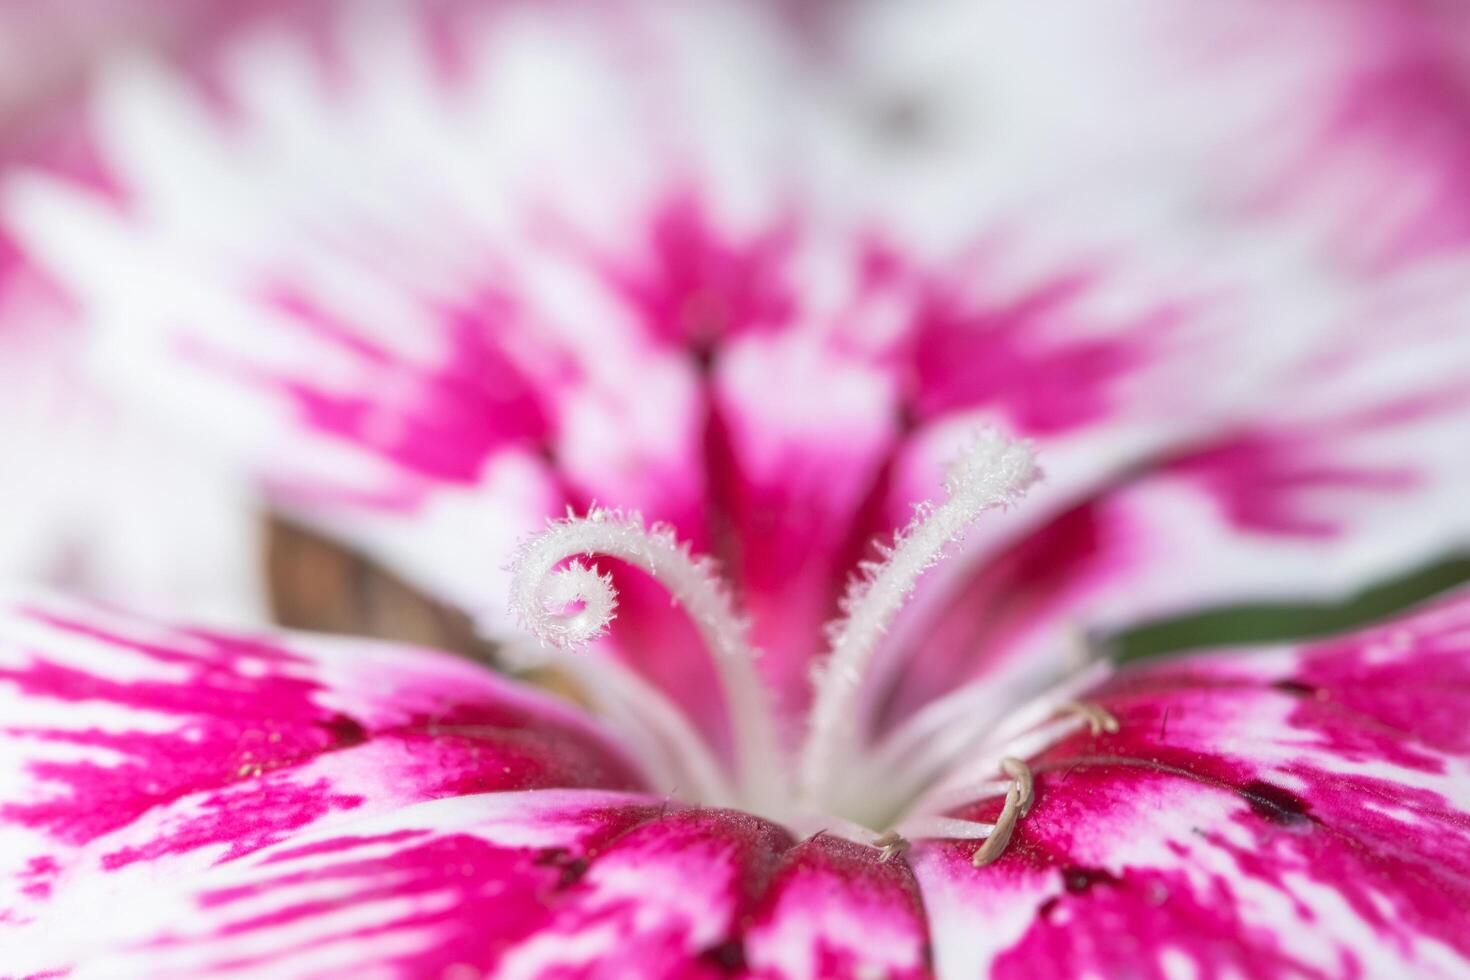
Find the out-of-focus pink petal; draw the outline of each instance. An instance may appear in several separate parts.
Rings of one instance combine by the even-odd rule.
[[[872,540],[908,523],[913,505],[937,495],[944,466],[982,424],[1034,439],[1048,476],[1017,516],[984,521],[962,555],[932,576],[892,636],[890,670],[901,672],[983,561],[1148,457],[1217,430],[1221,413],[1264,370],[1299,353],[1317,316],[1249,242],[1156,222],[1152,207],[1092,207],[1080,225],[1071,200],[909,202],[920,167],[888,182],[881,156],[850,144],[843,117],[811,83],[809,51],[796,56],[787,24],[722,1],[680,6],[628,0],[604,11],[573,3],[496,7],[458,31],[454,71],[417,16],[354,8],[329,37],[263,30],[225,48],[205,90],[141,65],[108,77],[97,100],[95,137],[121,208],[34,180],[12,189],[13,217],[107,335],[96,361],[120,385],[254,468],[280,506],[369,552],[507,639],[505,557],[548,516],[595,503],[640,510],[719,562],[745,607],[788,722],[809,698],[809,670],[847,580]],[[605,645],[687,706],[718,743],[724,727],[710,669],[690,626],[654,584],[629,575],[619,621]],[[599,147],[600,179],[586,180],[585,146]]]
[[[600,11],[569,3],[475,11],[447,47],[433,20],[400,5],[353,5],[335,24],[328,51],[315,34],[269,29],[227,46],[211,64],[207,89],[149,67],[126,68],[101,87],[93,135],[126,212],[74,197],[48,226],[46,253],[60,266],[148,240],[149,269],[194,267],[188,276],[66,283],[114,346],[98,352],[97,362],[150,402],[168,386],[163,412],[252,466],[268,484],[278,505],[363,547],[504,634],[507,556],[550,515],[599,501],[670,521],[702,548],[708,541],[700,458],[708,404],[693,352],[708,334],[738,333],[734,320],[779,318],[778,243],[761,244],[774,202],[762,199],[748,215],[730,200],[753,183],[741,172],[715,178],[702,159],[736,122],[759,129],[775,118],[759,91],[730,85],[735,52],[762,51],[774,26],[729,4],[702,4],[687,14],[646,2]],[[624,623],[635,640],[653,633],[639,666],[708,717],[719,715],[702,660],[663,597],[633,584],[625,590]],[[588,140],[605,152],[603,174],[591,196],[581,159]],[[648,69],[682,81],[648,88],[637,81]],[[377,149],[366,155],[344,150],[365,139]],[[181,416],[174,394],[195,407]],[[769,141],[760,133],[741,154]],[[204,183],[176,179],[189,169]]]
[[[626,755],[577,712],[509,684],[474,665],[446,656],[357,642],[226,635],[51,604],[13,606],[0,624],[0,693],[5,706],[0,778],[5,790],[0,825],[7,879],[1,919],[15,927],[53,915],[63,881],[101,891],[231,861],[309,828],[330,826],[417,801],[472,793],[548,787],[638,788],[642,779]]]
[[[1335,600],[1470,542],[1470,518],[1462,504],[1470,484],[1470,463],[1461,448],[1470,420],[1470,350],[1456,276],[1363,294],[1361,305],[1320,354],[1303,362],[1276,383],[1290,398],[1253,407],[1212,437],[1161,457],[1055,517],[983,567],[925,621],[925,654],[893,685],[883,708],[888,722],[903,717],[968,678],[990,677],[993,684],[1022,667],[1037,672],[1069,665],[1081,630],[1104,631],[1194,610],[1242,603]]]
[[[915,847],[914,863],[934,930],[937,968],[953,975],[1070,976],[1089,971],[1163,977],[1185,969],[1200,975],[1460,975],[1470,955],[1460,911],[1470,899],[1470,745],[1463,725],[1470,679],[1470,604],[1461,597],[1373,630],[1284,651],[1195,658],[1126,670],[1083,696],[1112,711],[1121,726],[1116,734],[1080,732],[1032,760],[1037,800],[999,861],[982,869],[970,866],[971,844],[929,842]],[[996,802],[956,811],[993,820]]]
[[[1203,21],[1168,20],[1168,32],[1206,69],[1193,74],[1195,98],[1214,90],[1237,102],[1236,126],[1216,133],[1215,148],[1226,156],[1256,153],[1242,173],[1220,165],[1205,168],[1217,200],[1293,221],[1314,232],[1323,251],[1355,273],[1372,275],[1400,270],[1415,262],[1463,255],[1470,242],[1470,188],[1465,179],[1470,141],[1470,21],[1461,5],[1372,0],[1338,3],[1309,0],[1295,4],[1245,3],[1222,9]],[[1303,40],[1313,38],[1312,55],[1303,58]]]
[[[236,620],[256,614],[261,606],[257,531],[250,488],[215,460],[200,457],[98,386],[84,368],[89,336],[60,295],[22,251],[0,236],[0,463],[6,475],[0,490],[0,582],[52,587],[137,607],[164,610],[186,606],[198,617]]]
[[[975,5],[953,0],[932,0],[900,10],[876,5],[837,21],[849,86],[873,115],[911,121],[898,135],[909,151],[929,161],[937,181],[997,188],[1027,180],[1043,194],[1089,182],[1107,195],[1167,201],[1181,227],[1264,219],[1270,236],[1293,237],[1353,275],[1378,275],[1426,259],[1462,254],[1470,233],[1464,175],[1470,142],[1470,59],[1465,12],[1459,4],[1384,0],[1253,0],[1187,11],[1165,0],[1112,0],[1058,3],[1040,17],[1016,4]]]
[[[85,365],[91,339],[89,325],[25,246],[0,230],[0,456],[7,477],[0,501],[0,581],[55,587],[140,608],[189,609],[194,616],[235,621],[259,616],[262,603],[253,492],[228,469],[175,439],[96,382]],[[304,15],[310,5],[287,0],[247,0],[241,4],[216,5],[189,0],[32,3],[4,0],[0,4],[0,173],[7,177],[23,166],[36,166],[98,190],[111,187],[84,125],[87,84],[104,64],[147,53],[184,62],[198,59],[247,22],[293,9]]]

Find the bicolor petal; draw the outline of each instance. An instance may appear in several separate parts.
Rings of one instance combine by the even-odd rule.
[[[220,54],[209,90],[146,63],[121,67],[100,86],[94,138],[121,205],[35,178],[11,188],[12,218],[106,335],[95,360],[113,381],[251,467],[282,509],[359,547],[474,617],[496,639],[517,639],[503,604],[511,546],[566,509],[601,504],[641,511],[716,559],[744,601],[789,730],[810,697],[809,672],[851,573],[872,540],[903,526],[976,427],[989,425],[1035,440],[1049,475],[1021,518],[984,528],[925,593],[949,599],[981,560],[1151,455],[1216,430],[1224,408],[1313,339],[1323,319],[1250,244],[1198,231],[1181,236],[1149,214],[1088,203],[1097,220],[1078,228],[1072,199],[910,207],[911,172],[864,191],[881,157],[855,147],[817,84],[769,87],[816,71],[782,19],[763,8],[711,2],[685,6],[630,0],[614,13],[572,3],[474,12],[447,51],[431,24],[399,5],[363,5],[335,20],[331,58],[316,36],[278,28],[248,34]],[[681,701],[721,740],[717,701],[687,622],[635,576],[624,590],[621,625],[602,646]],[[895,632],[894,670],[924,643],[925,615]],[[578,163],[589,140],[601,148],[608,170],[590,187]],[[1225,380],[1208,366],[1228,357],[1237,369]]]
[[[1463,258],[1466,238],[1467,71],[1465,12],[1457,5],[1405,3],[1400,0],[1304,0],[1286,5],[1259,0],[1185,11],[1164,0],[1116,0],[1058,3],[1041,16],[1014,4],[981,5],[935,0],[900,11],[878,5],[835,20],[847,85],[862,108],[880,120],[896,118],[897,141],[927,161],[932,182],[978,185],[980,195],[1023,181],[1043,195],[1087,183],[1106,195],[1166,200],[1175,220],[1188,228],[1222,220],[1256,222],[1268,236],[1298,238],[1320,258],[1355,277],[1393,274],[1425,261]]]
[[[922,913],[906,866],[878,864],[875,852],[849,842],[819,838],[795,846],[785,832],[759,819],[727,811],[691,810],[609,792],[554,790],[465,797],[413,805],[333,830],[319,830],[138,894],[137,914],[110,917],[67,962],[73,975],[223,976],[264,972],[283,977],[331,975],[361,970],[394,977],[495,975],[533,978],[590,970],[671,976],[860,977],[881,970],[894,977],[925,977]],[[57,921],[42,936],[63,938],[71,929]]]
[[[367,660],[403,695],[399,710],[354,685],[314,691],[311,678],[336,671],[324,654],[285,649],[235,638],[232,656],[253,665],[225,685],[238,700],[246,677],[307,698],[278,698],[279,758],[261,755],[267,771],[237,784],[241,818],[274,775],[315,771],[318,804],[336,813],[294,821],[291,807],[273,806],[207,844],[105,860],[123,838],[178,824],[183,797],[21,871],[5,925],[8,963],[87,976],[327,975],[368,969],[390,977],[494,974],[533,977],[598,967],[677,975],[789,977],[1074,975],[1079,972],[1275,976],[1369,974],[1459,975],[1469,957],[1459,915],[1470,892],[1470,743],[1465,734],[1467,603],[1462,597],[1370,631],[1297,648],[1217,655],[1129,669],[1081,694],[1118,722],[1093,732],[1074,725],[1028,756],[1035,800],[996,862],[975,868],[972,842],[917,838],[891,851],[820,832],[802,841],[761,817],[607,789],[567,788],[586,781],[631,785],[583,724],[539,713],[533,730],[585,765],[578,778],[525,767],[521,779],[497,786],[509,746],[525,750],[528,728],[480,726],[482,756],[465,756],[455,724],[431,734],[441,751],[411,753],[450,782],[406,781],[389,758],[361,754],[393,737],[367,721],[361,743],[326,745],[345,722],[322,722],[310,701],[351,706],[368,720],[413,709],[450,674],[458,696],[469,697],[471,667],[398,651]],[[223,666],[224,638],[194,633],[129,655],[168,658],[168,667]],[[955,771],[935,799],[990,782],[981,759],[1008,746],[979,746],[969,771]],[[51,742],[92,754],[129,717],[114,710],[99,731]],[[985,802],[946,804],[949,820],[994,820],[996,805]],[[206,725],[196,771],[206,793],[218,793]],[[112,664],[139,691],[165,688],[137,674],[142,663]],[[484,677],[485,684],[523,709],[531,699]],[[27,615],[24,630],[76,630]],[[100,641],[94,635],[68,645],[71,656]],[[208,808],[209,796],[192,798],[191,817]],[[94,810],[68,826],[116,816]],[[363,798],[341,806],[344,790]]]
[[[1187,612],[1241,604],[1339,600],[1430,559],[1450,554],[1470,540],[1463,500],[1470,474],[1461,446],[1470,417],[1470,360],[1458,272],[1361,292],[1360,304],[1322,349],[1274,382],[1290,399],[1249,405],[1213,435],[1165,454],[1066,508],[962,579],[923,622],[924,651],[887,691],[880,727],[893,725],[969,680],[998,690],[1012,681],[1033,691],[1048,669],[1060,673],[1103,650],[1089,650],[1091,636]]]
[[[1213,655],[1132,668],[1080,695],[1114,715],[1118,731],[1078,732],[1029,760],[1036,800],[1001,859],[984,869],[971,866],[972,843],[916,844],[913,861],[935,934],[937,966],[951,975],[1068,976],[1089,971],[1163,977],[1182,970],[1203,976],[1460,975],[1470,954],[1459,911],[1470,897],[1470,747],[1463,726],[1470,607],[1462,597],[1361,634],[1273,652]],[[995,803],[952,811],[976,819],[995,819]]]
[[[3,918],[16,944],[48,918],[70,916],[57,903],[65,882],[77,879],[98,893],[231,861],[300,833],[427,799],[498,790],[590,786],[632,790],[643,784],[637,763],[581,714],[454,658],[357,642],[226,635],[49,602],[13,605],[4,615],[0,685],[6,707],[0,765],[6,794],[0,813],[7,877]]]

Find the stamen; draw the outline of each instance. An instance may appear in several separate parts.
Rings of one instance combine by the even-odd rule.
[[[985,432],[948,470],[943,484],[948,498],[939,506],[920,506],[914,520],[898,534],[891,550],[880,547],[884,562],[864,565],[863,574],[852,583],[842,605],[846,616],[830,629],[831,648],[817,682],[810,730],[802,752],[799,779],[803,800],[815,804],[827,794],[837,762],[854,741],[862,682],[881,639],[913,591],[921,575],[945,556],[947,550],[985,510],[1013,503],[1039,476],[1031,450],[1023,443],[1009,441],[993,432]]]
[[[1019,711],[996,731],[1008,753],[998,758],[989,754],[955,772],[941,784],[927,791],[894,830],[912,837],[985,840],[972,857],[977,868],[995,861],[1004,851],[1018,822],[1030,813],[1034,800],[1034,778],[1030,767],[1021,757],[1034,757],[1077,733],[1083,722],[1094,727],[1094,732],[1115,732],[1120,728],[1117,720],[1109,711],[1091,702],[1059,701],[1045,697]],[[1004,792],[1006,800],[994,825],[945,816],[945,812]],[[976,783],[975,778],[997,768],[1009,778],[1008,782],[991,781]]]
[[[878,863],[888,863],[891,859],[907,850],[910,845],[909,841],[895,831],[890,830],[877,838],[872,842],[872,846],[882,849]]]
[[[1069,702],[1057,708],[1056,715],[1060,717],[1076,716],[1085,719],[1089,725],[1090,733],[1094,737],[1103,733],[1116,734],[1119,730],[1119,723],[1116,717],[1100,705],[1090,702]]]
[[[1019,759],[1009,757],[1001,761],[1001,769],[1014,779],[1007,792],[1002,811],[992,832],[976,850],[972,858],[973,867],[979,868],[994,862],[1002,855],[1010,840],[1016,825],[1029,811],[1033,801],[1033,779],[1029,767]]]
[[[559,650],[553,660],[583,681],[581,695],[593,704],[597,714],[623,736],[642,764],[651,783],[663,793],[718,806],[738,806],[739,800],[726,772],[684,712],[656,687],[613,658],[575,656]],[[529,655],[512,646],[518,655],[529,660]]]
[[[1001,762],[1001,769],[1007,775],[1011,776],[1019,793],[1020,815],[1024,817],[1029,814],[1034,801],[1034,781],[1032,773],[1029,767],[1023,760],[1013,757],[1006,757]]]
[[[1114,670],[1110,662],[1098,661],[1025,703],[1023,708],[1001,715],[1004,706],[1026,698],[1026,691],[1010,673],[1002,672],[968,684],[930,703],[883,738],[865,757],[865,764],[846,781],[847,789],[842,805],[845,813],[854,807],[845,797],[861,800],[871,799],[869,787],[882,786],[887,799],[867,818],[883,824],[891,820],[894,810],[906,808],[922,795],[925,803],[932,803],[934,791],[923,792],[944,774],[946,786],[962,778],[965,792],[970,792],[977,772],[993,771],[998,757],[1006,754],[1029,758],[1075,730],[1079,716],[1063,709],[1078,702],[1076,696],[1099,685]]]
[[[665,526],[645,527],[640,517],[598,508],[583,518],[551,522],[547,530],[524,544],[512,565],[511,601],[526,628],[543,641],[565,649],[577,649],[605,633],[616,612],[617,597],[610,577],[576,561],[557,567],[576,555],[605,555],[625,561],[660,581],[691,617],[713,657],[726,698],[736,746],[741,784],[748,804],[765,812],[782,801],[784,768],[775,739],[774,721],[763,687],[755,671],[755,654],[746,637],[746,628],[709,560],[694,557]]]

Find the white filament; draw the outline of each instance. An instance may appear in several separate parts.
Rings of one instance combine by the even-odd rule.
[[[618,601],[611,578],[575,560],[559,567],[575,556],[605,555],[627,562],[658,580],[691,617],[711,654],[723,689],[736,747],[740,785],[745,803],[766,813],[786,801],[783,761],[776,743],[774,719],[755,667],[755,654],[746,637],[746,629],[709,559],[694,557],[666,526],[645,527],[638,515],[593,508],[585,518],[556,521],[522,547],[512,566],[511,601],[526,628],[535,636],[562,649],[577,649],[605,632],[615,615]]]
[[[1049,704],[1039,700],[999,727],[1006,734],[995,747],[924,794],[893,830],[900,836],[985,841],[973,854],[973,864],[980,868],[1001,857],[1018,822],[1028,814],[1034,801],[1034,774],[1024,758],[1032,758],[1082,730],[1089,730],[1094,738],[1119,731],[1119,720],[1103,706],[1089,702],[1067,701]],[[1004,794],[1004,805],[994,824],[946,816],[950,810]],[[1037,708],[1050,713],[1037,724]],[[997,769],[1007,778],[999,781],[992,778]],[[1020,732],[1018,726],[1031,726]]]
[[[987,746],[1006,744],[1056,717],[1085,690],[1096,686],[1114,670],[1110,662],[1095,660],[1060,683],[1049,683],[1043,694],[1027,700],[1022,708],[1006,714],[1004,708],[1022,699],[1025,692],[1002,677],[973,682],[930,703],[872,748],[851,781],[851,794],[871,796],[870,786],[883,786],[887,801],[865,801],[867,806],[894,807],[911,800],[941,774],[953,772],[962,759],[985,756]],[[854,804],[843,803],[850,810]]]
[[[1014,502],[1040,476],[1030,448],[987,431],[949,468],[943,484],[948,499],[936,507],[921,507],[913,522],[897,535],[894,547],[884,550],[884,562],[864,566],[864,574],[853,581],[843,605],[846,616],[832,627],[830,652],[817,683],[809,733],[802,749],[798,782],[804,803],[819,804],[827,795],[837,763],[855,744],[861,684],[879,643],[914,589],[922,574],[942,559],[948,549],[984,511]]]
[[[644,764],[655,787],[670,797],[696,800],[713,806],[737,806],[740,801],[721,765],[687,717],[656,688],[619,662],[609,658],[566,655],[557,661],[585,681],[585,695],[600,715],[626,738]]]

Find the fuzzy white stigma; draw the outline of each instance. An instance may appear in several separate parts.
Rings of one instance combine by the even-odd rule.
[[[511,602],[526,629],[542,641],[566,649],[577,649],[606,632],[617,611],[617,595],[611,577],[573,559],[577,556],[605,555],[633,565],[660,582],[691,617],[712,657],[725,694],[738,757],[741,790],[748,805],[767,811],[789,795],[784,786],[785,770],[776,741],[774,721],[764,689],[755,669],[755,653],[747,638],[747,629],[710,559],[694,556],[666,525],[645,526],[639,515],[595,508],[584,517],[551,522],[545,532],[523,544],[512,565]]]
[[[617,596],[610,575],[602,574],[579,561],[572,561],[565,566],[542,577],[533,597],[516,595],[514,601],[524,626],[540,639],[563,649],[578,649],[605,632],[616,614]]]
[[[948,499],[938,505],[920,505],[912,522],[897,534],[893,547],[878,546],[883,561],[863,563],[860,575],[851,584],[842,606],[845,616],[830,628],[831,648],[817,682],[808,735],[801,754],[798,781],[804,803],[817,806],[827,794],[837,761],[844,757],[855,738],[861,685],[881,640],[915,588],[923,573],[940,561],[973,522],[985,511],[1015,502],[1041,475],[1028,445],[985,430],[948,469],[942,483]]]

